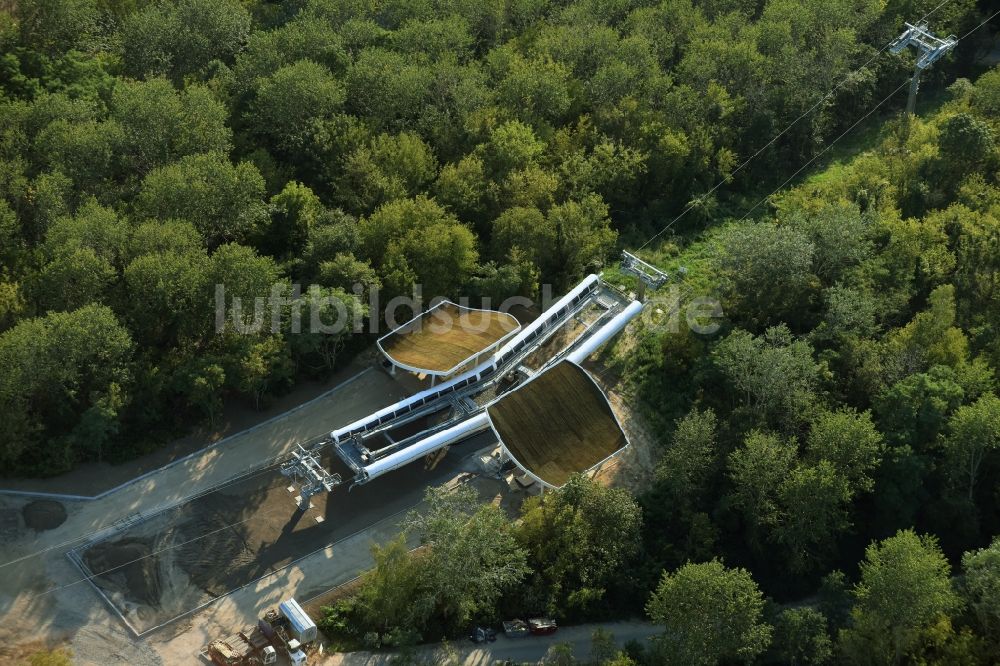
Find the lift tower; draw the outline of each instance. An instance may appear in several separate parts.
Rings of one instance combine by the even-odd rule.
[[[669,274],[659,269],[627,251],[623,251],[620,266],[623,273],[636,277],[639,281],[637,298],[642,303],[645,299],[645,292],[647,287],[655,291],[668,282],[670,278]]]
[[[340,484],[342,480],[339,474],[332,474],[322,465],[319,453],[315,451],[308,451],[298,444],[297,450],[292,452],[291,459],[281,464],[280,471],[282,475],[290,477],[294,480],[301,480],[297,502],[300,510],[305,511],[311,507],[310,497],[321,492],[331,492],[335,486]]]
[[[926,24],[914,25],[906,23],[906,31],[890,45],[890,52],[897,55],[908,46],[913,46],[919,51],[913,76],[911,80],[907,105],[907,113],[912,116],[915,112],[915,103],[922,71],[944,56],[957,45],[958,41],[954,35],[941,39],[930,33]]]

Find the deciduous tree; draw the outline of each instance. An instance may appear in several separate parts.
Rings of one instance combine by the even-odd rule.
[[[881,459],[884,448],[882,436],[872,421],[870,412],[858,413],[850,408],[832,412],[823,412],[813,421],[806,443],[806,456],[813,460],[826,460],[833,464],[835,470],[848,481],[850,495],[871,492],[874,487],[873,474]]]
[[[866,550],[865,560],[861,564],[861,579],[854,588],[856,603],[852,611],[853,626],[841,632],[840,644],[847,657],[862,663],[901,663],[921,639],[922,633],[929,630],[942,618],[947,618],[961,606],[961,601],[952,586],[949,566],[934,537],[905,530],[881,542],[871,544]]]
[[[52,258],[79,250],[88,249],[112,265],[121,265],[129,230],[127,224],[111,209],[102,206],[94,199],[90,199],[77,209],[75,215],[57,218],[47,231],[44,246],[48,256]]]
[[[233,131],[227,126],[227,109],[204,87],[195,85],[187,87],[180,93],[164,78],[153,78],[146,81],[116,81],[109,106],[109,115],[121,128],[120,159],[123,178],[141,178],[155,168],[163,166],[183,156],[206,152],[229,152]]]
[[[175,2],[159,2],[151,3],[126,17],[121,28],[122,59],[127,72],[135,78],[165,74],[178,83],[187,75],[202,76],[206,67],[214,60],[231,63],[235,55],[246,44],[251,28],[251,17],[245,6],[237,0],[179,0]]]
[[[361,222],[360,229],[365,256],[376,266],[387,287],[396,294],[405,293],[415,283],[422,284],[424,298],[450,295],[473,274],[478,257],[473,233],[434,201],[421,196],[414,199],[403,199],[385,204]]]
[[[575,476],[561,489],[525,503],[522,510],[522,520],[518,527],[518,538],[528,551],[528,564],[534,571],[524,591],[530,601],[549,612],[582,614],[604,597],[612,583],[638,548],[641,524],[641,511],[634,499],[624,490],[606,488],[583,476]]]
[[[729,569],[717,560],[703,563],[685,565],[672,573],[665,572],[646,606],[647,613],[653,622],[663,626],[665,632],[656,638],[658,659],[664,664],[710,665],[725,661],[750,662],[766,650],[771,641],[772,627],[763,620],[764,598],[749,572],[743,569]]]
[[[671,446],[665,451],[656,468],[656,477],[663,485],[679,509],[695,507],[705,498],[707,482],[712,476],[718,461],[717,421],[716,412],[710,408],[700,411],[696,406],[686,416],[677,421]]]
[[[716,264],[722,276],[731,311],[738,319],[756,327],[783,321],[800,322],[816,287],[812,270],[816,249],[814,243],[805,232],[789,226],[779,226],[769,222],[757,223],[739,223],[722,230],[720,241],[721,248]]]
[[[801,419],[814,398],[814,392],[820,378],[821,368],[813,359],[811,346],[806,342],[794,339],[784,325],[767,329],[763,335],[755,336],[738,328],[719,343],[713,352],[713,361],[730,382],[739,403],[757,419],[782,421],[787,427],[790,419]]]
[[[436,174],[437,166],[430,147],[412,132],[404,132],[397,135],[382,134],[374,138],[369,145],[359,148],[347,157],[344,166],[344,177],[339,185],[340,197],[348,210],[358,213],[369,213],[378,206],[389,201],[415,195],[425,190]]]
[[[566,286],[588,272],[598,270],[609,254],[617,238],[617,232],[612,229],[608,215],[609,209],[600,196],[593,194],[576,201],[572,200],[552,207],[546,216],[546,224],[554,230],[554,255],[549,261],[549,274],[553,276],[559,286]]]
[[[960,407],[948,421],[948,433],[944,441],[946,455],[949,466],[949,471],[958,484],[966,490],[969,501],[973,499],[976,484],[984,461],[997,455],[997,451],[1000,447],[1000,398],[989,392],[979,398],[975,403]]]
[[[783,483],[794,468],[797,458],[797,447],[794,440],[785,440],[774,434],[752,430],[747,436],[743,445],[730,453],[728,460],[728,473],[733,485],[732,504],[741,511],[750,528],[752,541],[761,546],[764,531],[773,527],[779,519],[781,508],[778,502],[778,494]]]
[[[34,299],[41,311],[51,310],[58,311],[74,310],[88,304],[105,301],[105,293],[117,276],[115,269],[107,260],[99,256],[91,248],[80,248],[72,251],[60,253],[43,268],[34,284]]]
[[[774,651],[783,662],[793,666],[829,663],[833,655],[833,645],[828,632],[827,619],[822,612],[808,606],[784,609],[779,615],[774,628]]]
[[[368,313],[367,306],[361,303],[356,295],[350,294],[339,288],[325,288],[314,286],[305,294],[291,303],[289,307],[299,309],[301,331],[292,330],[288,337],[292,357],[299,367],[312,374],[329,373],[335,369],[339,353]],[[294,326],[294,320],[288,316],[288,327]]]
[[[256,167],[246,161],[234,165],[222,153],[206,153],[184,157],[176,163],[152,171],[144,180],[136,204],[140,214],[161,219],[178,219],[190,221],[201,233],[207,246],[214,247],[226,242],[243,241],[263,227],[267,220],[267,208],[264,202],[264,181]]]
[[[773,530],[773,540],[783,547],[784,554],[793,572],[803,572],[814,570],[827,563],[836,547],[836,539],[850,524],[848,508],[852,493],[848,480],[842,476],[830,461],[822,460],[813,465],[802,464],[794,468],[786,478],[782,480],[778,489],[779,517]]]
[[[446,627],[453,629],[465,628],[471,618],[491,611],[503,593],[521,582],[528,572],[525,550],[517,543],[512,525],[499,507],[490,503],[479,504],[474,490],[466,485],[453,489],[443,488],[429,489],[425,496],[426,510],[413,512],[404,520],[405,529],[417,534],[430,551],[423,572],[425,588]]]
[[[54,312],[38,318],[24,320],[0,335],[0,413],[9,430],[0,452],[7,465],[16,465],[25,471],[50,473],[69,468],[80,452],[72,449],[74,432],[81,426],[81,416],[105,397],[128,385],[131,375],[129,364],[133,350],[132,338],[110,309],[101,305],[89,305],[70,312]]]
[[[310,60],[301,60],[277,70],[274,74],[261,81],[247,118],[248,122],[255,132],[265,138],[274,149],[286,155],[292,155],[307,145],[316,123],[332,118],[343,106],[345,99],[345,86],[324,66]]]
[[[238,387],[243,393],[251,398],[256,409],[262,409],[267,394],[272,389],[289,383],[292,377],[293,367],[288,348],[283,338],[277,335],[270,335],[248,344],[244,357],[239,360],[238,369]]]
[[[271,217],[270,224],[265,233],[267,247],[273,256],[280,257],[300,254],[306,243],[314,226],[318,223],[324,208],[318,196],[309,187],[293,181],[286,184],[283,190],[270,200]]]
[[[143,254],[128,264],[124,271],[125,299],[124,312],[130,327],[144,347],[150,350],[172,346],[182,339],[200,337],[212,324],[210,305],[212,296],[208,275],[208,260],[201,249],[185,253],[171,251]]]
[[[988,547],[965,553],[962,558],[962,568],[964,573],[961,588],[968,605],[973,612],[982,630],[982,635],[996,647],[1000,646],[1000,537],[996,537]]]

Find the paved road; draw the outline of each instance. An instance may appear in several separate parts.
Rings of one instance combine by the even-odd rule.
[[[546,637],[527,637],[519,639],[509,639],[500,635],[496,642],[485,646],[478,646],[465,642],[450,645],[460,664],[464,666],[485,666],[508,660],[518,664],[529,663],[543,663],[547,654],[552,647],[559,644],[567,644],[572,647],[574,656],[580,659],[587,659],[591,652],[591,637],[594,630],[598,628],[611,632],[619,646],[633,640],[645,642],[658,633],[658,626],[643,622],[620,622],[616,623],[591,624],[560,628],[556,634]],[[352,653],[328,655],[316,662],[322,666],[379,666],[391,664],[395,654],[389,653],[356,652]],[[419,649],[416,655],[428,663],[440,663],[446,653],[442,644]]]
[[[33,492],[88,496],[98,495],[150,472],[162,473],[165,466],[188,456],[197,458],[219,447],[226,447],[232,438],[245,444],[247,435],[260,428],[287,422],[292,414],[308,420],[330,409],[332,395],[342,396],[343,382],[359,378],[359,373],[369,374],[374,370],[359,358],[325,382],[304,381],[287,394],[270,399],[266,408],[258,411],[238,400],[228,401],[214,428],[195,425],[188,435],[165,443],[149,453],[121,464],[87,462],[68,472],[44,479],[0,478],[0,492],[9,491]],[[216,434],[224,438],[212,442]]]

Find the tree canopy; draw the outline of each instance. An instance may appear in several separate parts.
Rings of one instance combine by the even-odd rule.
[[[672,573],[665,573],[645,608],[652,621],[664,626],[665,632],[657,638],[660,659],[667,664],[714,664],[724,661],[750,662],[767,648],[771,641],[772,627],[763,621],[764,598],[749,573],[741,569],[729,569],[716,560],[706,563],[685,565]]]
[[[581,477],[510,514],[462,494],[432,493],[404,539],[380,546],[356,596],[330,614],[328,627],[354,625],[353,639],[377,647],[462,635],[468,624],[551,612],[563,621],[605,620],[648,612],[665,630],[657,652],[597,650],[613,663],[822,662],[990,664],[996,656],[995,543],[1000,530],[1000,341],[1000,69],[988,62],[998,22],[986,0],[670,0],[366,1],[312,0],[17,0],[0,6],[0,454],[4,475],[56,474],[84,462],[121,462],[149,452],[240,402],[258,409],[307,379],[326,380],[371,346],[384,304],[394,297],[488,299],[561,293],[592,271],[627,294],[638,285],[614,265],[620,249],[632,250],[685,284],[653,295],[644,317],[597,361],[637,437],[642,473],[620,475],[621,488]],[[964,35],[953,52],[923,74],[917,114],[903,117],[904,95],[892,93],[913,71],[915,53],[885,48],[904,26],[924,16],[935,35]],[[713,327],[690,327],[684,316],[706,299],[719,301]]]

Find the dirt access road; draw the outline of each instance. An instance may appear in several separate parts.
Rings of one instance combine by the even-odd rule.
[[[294,503],[287,479],[276,470],[192,500],[141,523],[130,526],[78,551],[96,582],[137,632],[144,633],[218,597],[280,569],[310,553],[369,528],[373,524],[407,510],[421,501],[426,486],[442,484],[462,474],[461,462],[473,441],[454,448],[432,473],[417,464],[389,473],[386,484],[367,484],[348,490],[348,485],[312,498],[313,508],[303,512]]]
[[[406,395],[401,384],[379,371],[369,370],[353,377],[341,387],[283,417],[262,424],[182,462],[159,471],[100,500],[66,504],[67,517],[61,525],[41,532],[25,528],[22,512],[29,499],[0,497],[0,646],[0,662],[21,652],[16,646],[29,642],[56,644],[69,641],[79,663],[109,663],[154,664],[179,662],[162,660],[148,644],[133,639],[118,619],[111,614],[87,583],[79,583],[80,573],[64,557],[65,552],[85,537],[136,512],[148,513],[214,487],[258,461],[290,451],[294,446],[388,404]],[[256,586],[265,589],[266,580]]]

